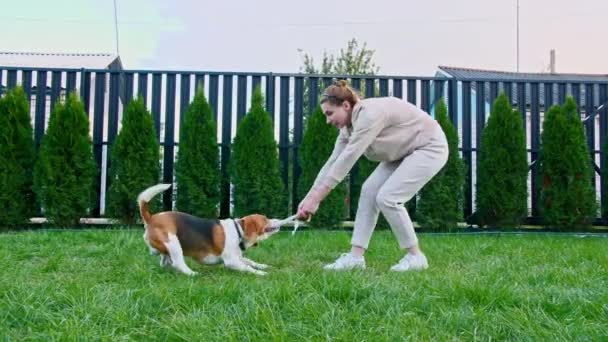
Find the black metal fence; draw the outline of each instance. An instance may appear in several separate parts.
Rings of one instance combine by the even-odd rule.
[[[239,123],[249,109],[252,90],[260,85],[266,98],[266,108],[272,118],[279,150],[282,179],[290,194],[293,211],[298,203],[298,179],[301,173],[298,162],[298,149],[302,139],[305,110],[318,106],[318,91],[337,78],[347,78],[355,88],[363,89],[366,97],[390,95],[406,99],[432,114],[435,103],[442,97],[446,99],[450,117],[458,129],[462,156],[467,166],[464,215],[469,218],[474,211],[477,155],[481,134],[494,100],[500,92],[505,92],[524,119],[530,167],[529,184],[529,221],[534,222],[538,217],[537,205],[539,190],[535,175],[537,171],[535,164],[539,152],[543,113],[553,104],[563,104],[567,96],[573,96],[583,119],[590,114],[595,115],[584,122],[596,175],[593,179],[598,201],[603,201],[605,188],[599,176],[605,166],[601,154],[607,131],[606,108],[599,106],[608,100],[608,82],[592,82],[572,80],[483,79],[461,79],[438,77],[374,76],[350,76],[291,74],[180,71],[69,69],[56,69],[0,66],[0,91],[19,85],[23,86],[30,100],[36,147],[40,144],[52,106],[69,92],[77,91],[89,115],[95,158],[100,170],[98,186],[99,200],[94,216],[103,215],[105,204],[105,190],[109,188],[108,177],[109,160],[106,149],[113,143],[119,131],[123,107],[134,96],[141,96],[152,114],[162,150],[162,182],[174,182],[174,164],[183,114],[198,88],[202,87],[213,109],[218,127],[218,142],[221,152],[221,172],[225,177],[230,157],[231,143]],[[220,216],[230,216],[230,183],[223,183]],[[164,198],[165,208],[171,208],[173,200],[168,192]],[[598,213],[598,223],[605,221]]]

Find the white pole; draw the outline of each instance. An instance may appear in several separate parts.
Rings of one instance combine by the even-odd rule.
[[[117,11],[116,0],[114,0],[114,13],[115,25],[116,43],[116,52],[119,57],[119,36],[117,20]]]
[[[519,37],[519,0],[517,0],[517,72],[519,72],[520,66],[520,49],[519,44],[520,46]]]

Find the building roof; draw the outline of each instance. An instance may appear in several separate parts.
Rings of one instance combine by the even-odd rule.
[[[31,67],[54,68],[76,68],[99,69],[122,70],[122,64],[119,56],[107,53],[52,53],[30,52],[0,52],[0,66],[9,67]]]
[[[477,79],[499,81],[512,81],[516,80],[520,81],[565,82],[608,82],[608,75],[600,74],[585,74],[563,73],[534,73],[514,72],[490,70],[476,69],[445,66],[439,66],[438,68],[446,73],[450,76],[463,80],[472,80]]]
[[[600,74],[549,73],[531,73],[500,71],[444,66],[438,66],[439,70],[438,74],[455,78],[459,80],[480,81],[513,82],[530,82],[553,83],[553,103],[557,103],[558,91],[557,83],[584,83],[592,82],[597,83],[604,82],[608,83],[608,75]],[[586,86],[581,84],[580,89],[580,107],[586,106]],[[545,88],[543,83],[539,87],[539,104],[544,107],[545,99]],[[512,102],[515,104],[519,103],[516,84],[512,82]],[[531,94],[529,83],[526,87],[526,105],[531,105]],[[485,82],[485,97],[488,102],[490,99],[490,83]],[[599,100],[597,96],[594,97],[594,105],[599,105]],[[567,94],[571,94],[571,88],[568,84],[567,89]],[[476,83],[472,83],[471,87],[474,91],[477,85]],[[599,86],[595,83],[594,88]],[[501,84],[500,89],[503,89]]]

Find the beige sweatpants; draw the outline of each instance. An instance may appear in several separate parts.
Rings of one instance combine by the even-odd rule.
[[[351,243],[352,245],[367,248],[378,219],[379,211],[383,213],[398,241],[401,248],[409,248],[417,245],[418,241],[410,218],[405,208],[404,203],[411,199],[432,177],[438,173],[447,162],[448,154],[448,148],[447,141],[442,129],[437,124],[437,130],[428,144],[416,150],[400,161],[386,162],[381,162],[364,183],[361,190]]]

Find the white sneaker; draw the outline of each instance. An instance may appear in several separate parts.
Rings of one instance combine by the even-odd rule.
[[[365,261],[363,256],[359,257],[354,256],[350,253],[343,253],[334,263],[325,265],[323,268],[326,270],[337,270],[337,271],[341,270],[362,269],[366,269]]]
[[[424,270],[428,268],[428,262],[426,257],[423,253],[417,254],[411,254],[407,253],[399,262],[399,263],[391,267],[390,270],[393,271],[400,272],[418,270]]]

